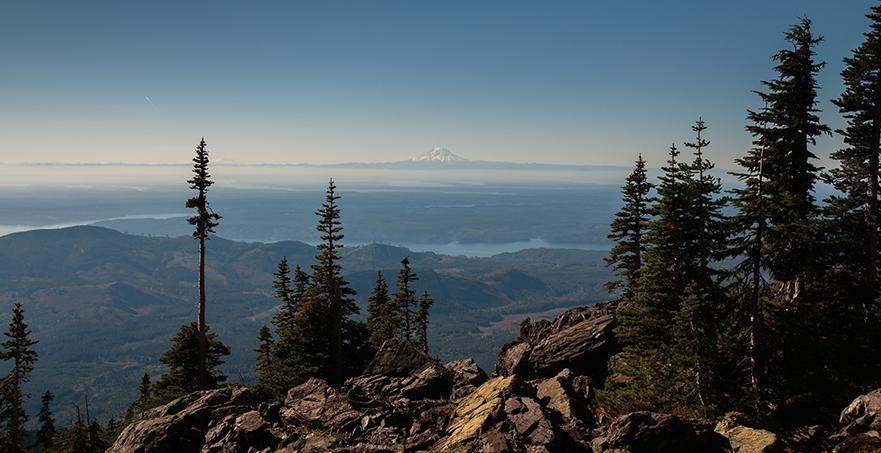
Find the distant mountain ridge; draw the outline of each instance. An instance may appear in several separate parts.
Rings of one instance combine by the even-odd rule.
[[[38,396],[48,389],[57,395],[58,418],[68,422],[73,402],[89,400],[95,414],[102,419],[119,414],[135,395],[138,379],[146,372],[155,378],[162,372],[158,359],[179,326],[195,317],[197,247],[192,237],[153,237],[129,235],[101,227],[82,226],[61,229],[28,231],[0,237],[0,315],[5,323],[15,302],[21,302],[40,357],[27,391]],[[602,285],[610,276],[601,259],[604,253],[569,249],[533,249],[486,258],[455,257],[379,244],[342,248],[343,273],[355,289],[363,317],[366,299],[380,269],[392,287],[401,259],[407,255],[420,278],[416,290],[429,290],[437,302],[432,309],[429,339],[433,355],[446,359],[471,356],[490,364],[501,345],[516,335],[517,323],[507,322],[513,316],[550,317],[561,308],[597,302],[607,295]],[[271,292],[272,275],[281,256],[307,270],[317,251],[304,242],[246,243],[215,237],[208,243],[207,266],[209,326],[234,351],[222,368],[233,381],[252,382],[257,330],[270,322],[278,304]],[[31,397],[31,412],[39,401]]]

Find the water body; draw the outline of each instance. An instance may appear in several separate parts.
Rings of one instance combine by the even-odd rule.
[[[444,244],[418,243],[409,243],[391,244],[403,247],[415,252],[432,252],[444,255],[474,257],[488,257],[504,253],[512,253],[521,251],[526,249],[547,248],[572,249],[598,251],[608,251],[612,246],[608,244],[568,244],[552,243],[542,239],[533,239],[526,241],[499,243],[468,243],[452,242]]]

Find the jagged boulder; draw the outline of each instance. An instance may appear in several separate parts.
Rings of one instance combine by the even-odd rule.
[[[392,339],[385,342],[362,375],[349,379],[345,384],[348,400],[362,408],[395,406],[401,400],[447,400],[452,395],[454,386],[454,373],[408,343]]]
[[[619,350],[612,332],[615,326],[615,314],[619,304],[614,301],[587,307],[581,307],[569,310],[553,321],[541,321],[534,323],[523,323],[518,341],[506,345],[499,356],[496,368],[496,375],[508,375],[515,374],[527,378],[548,378],[567,368],[578,374],[589,376],[599,383],[606,377],[609,358]]]
[[[342,430],[349,429],[357,423],[362,414],[353,408],[344,395],[334,389],[324,380],[317,378],[311,378],[302,384],[289,390],[285,402],[285,408],[280,411],[280,416],[285,425],[289,427],[304,427]]]
[[[417,349],[407,342],[392,338],[384,342],[363,374],[366,375],[381,375],[391,377],[403,377],[408,376],[420,370],[429,364],[435,362],[432,358],[423,352]]]
[[[284,435],[282,431],[272,428],[258,411],[252,410],[239,415],[231,414],[212,426],[205,435],[205,443],[200,453],[246,453],[250,451],[270,451],[277,446]]]
[[[859,396],[841,412],[839,419],[841,429],[830,437],[830,441],[836,445],[833,451],[838,452],[873,451],[873,449],[881,449],[881,389],[877,389],[867,394]]]
[[[250,411],[254,402],[248,389],[241,387],[227,387],[219,389],[191,393],[162,406],[150,410],[143,414],[140,420],[133,423],[126,427],[108,451],[114,453],[144,453],[157,452],[180,453],[200,452],[205,443],[206,435],[214,423],[227,416]]]
[[[453,381],[453,399],[458,399],[471,393],[478,387],[488,380],[486,372],[471,358],[459,360],[445,363],[444,366],[452,375]]]
[[[776,452],[781,450],[781,444],[777,435],[769,431],[745,426],[738,423],[739,414],[733,413],[728,413],[715,425],[715,431],[728,439],[734,453],[769,453]]]
[[[711,423],[681,419],[672,415],[649,412],[633,412],[617,418],[606,428],[604,433],[593,440],[592,445],[594,453],[624,452],[641,453],[661,453],[678,451],[700,453],[726,453],[731,451],[731,446],[725,437],[715,432]]]

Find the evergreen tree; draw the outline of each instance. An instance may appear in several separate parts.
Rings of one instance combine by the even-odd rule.
[[[151,394],[151,381],[149,375],[145,372],[139,384],[139,396],[138,401],[142,406],[146,406],[147,402],[150,400]]]
[[[275,297],[282,302],[282,307],[273,319],[273,322],[277,329],[291,329],[294,325],[294,320],[297,310],[292,282],[290,275],[290,268],[286,257],[283,257],[278,265],[273,284],[273,288],[275,291]]]
[[[259,346],[253,351],[257,352],[257,369],[258,373],[262,370],[271,366],[272,359],[273,338],[270,329],[264,325],[261,329],[258,336]]]
[[[187,220],[190,224],[196,226],[192,236],[199,241],[199,270],[198,329],[198,381],[200,390],[209,388],[208,356],[209,352],[205,311],[206,300],[205,289],[205,244],[210,235],[219,224],[220,215],[212,210],[207,199],[207,193],[214,182],[210,179],[209,168],[209,157],[206,143],[203,137],[195,151],[193,177],[187,181],[192,189],[196,191],[197,195],[188,199],[185,207],[195,209],[195,214]]]
[[[736,232],[729,255],[739,257],[732,274],[730,293],[737,301],[732,324],[743,326],[749,369],[745,395],[757,415],[767,406],[779,406],[792,395],[806,395],[819,390],[831,391],[832,370],[829,366],[834,346],[824,342],[816,332],[834,332],[833,318],[824,306],[826,279],[821,277],[826,260],[813,190],[819,173],[812,150],[818,136],[829,133],[829,128],[819,122],[816,100],[817,92],[816,73],[825,65],[814,61],[814,49],[822,40],[812,34],[810,20],[804,19],[785,33],[791,47],[774,54],[776,79],[762,82],[766,91],[756,92],[765,105],[761,110],[748,112],[748,130],[753,137],[753,149],[737,163],[744,169],[736,174],[744,186],[733,191],[734,205],[739,211],[731,223]]]
[[[5,451],[12,453],[24,451],[23,443],[26,433],[24,424],[27,420],[27,415],[24,409],[24,400],[28,395],[24,394],[22,388],[23,384],[28,381],[37,359],[37,354],[32,347],[38,342],[30,339],[30,331],[24,319],[23,309],[20,303],[15,303],[13,310],[13,316],[5,335],[8,339],[1,343],[0,359],[13,362],[10,370],[0,383],[0,389],[5,402],[0,409],[0,420],[6,427],[6,431],[1,440]]]
[[[622,189],[624,206],[615,216],[611,224],[609,238],[616,243],[605,260],[607,264],[612,267],[618,278],[606,284],[607,289],[611,291],[620,290],[620,298],[626,300],[632,300],[635,294],[645,246],[644,236],[648,219],[649,192],[653,186],[647,179],[645,162],[640,154],[631,173]]]
[[[177,334],[172,340],[173,344],[170,349],[163,354],[160,361],[168,367],[168,371],[160,377],[153,387],[155,405],[163,404],[181,395],[205,388],[211,389],[226,381],[226,377],[216,368],[223,363],[222,356],[231,354],[229,348],[219,341],[214,333],[208,333],[206,337],[208,343],[207,366],[208,378],[206,386],[200,384],[198,361],[200,336],[197,323],[193,322],[182,326]]]
[[[786,33],[786,38],[792,45],[792,49],[783,49],[775,55],[777,79],[762,82],[768,92],[756,92],[766,105],[760,111],[749,111],[748,118],[751,124],[748,129],[764,152],[764,170],[767,176],[763,188],[773,208],[768,212],[770,221],[765,236],[771,277],[779,282],[782,295],[788,301],[796,300],[805,288],[805,280],[818,266],[816,220],[817,208],[813,193],[819,170],[813,163],[816,157],[811,150],[818,136],[829,133],[829,128],[819,122],[816,105],[816,73],[825,65],[814,61],[814,47],[823,39],[814,36],[811,30],[811,21],[805,18]]]
[[[301,308],[302,332],[308,342],[327,343],[326,349],[317,351],[316,355],[326,354],[328,360],[326,374],[329,382],[335,385],[342,384],[345,372],[343,360],[344,324],[349,317],[358,313],[359,309],[352,298],[355,292],[341,274],[339,251],[342,247],[341,241],[344,237],[340,220],[340,209],[337,203],[341,196],[337,195],[335,183],[330,179],[326,193],[325,201],[316,213],[319,218],[317,229],[321,234],[322,242],[317,247],[319,253],[316,257],[317,263],[312,265],[313,273],[312,279],[313,285],[304,297],[309,302]]]
[[[76,416],[71,425],[67,430],[64,445],[64,453],[91,453],[89,438],[88,425],[83,421],[80,407],[75,404]]]
[[[269,349],[271,360],[265,367],[261,368],[258,377],[259,381],[254,390],[267,398],[277,400],[283,399],[288,389],[301,383],[311,376],[318,375],[320,364],[327,357],[320,354],[320,338],[316,334],[310,337],[301,326],[306,324],[305,312],[312,310],[306,305],[316,306],[306,300],[306,294],[309,288],[309,276],[297,265],[292,282],[287,284],[288,290],[284,292],[277,292],[278,297],[284,293],[289,300],[275,318],[276,337]],[[276,284],[281,280],[277,274]],[[306,306],[306,311],[300,308]],[[288,306],[292,310],[285,310]],[[291,312],[293,317],[289,318]]]
[[[40,423],[40,427],[37,435],[38,443],[43,451],[52,449],[54,437],[56,432],[54,423],[55,421],[50,406],[51,403],[54,399],[52,392],[47,390],[42,396],[40,409],[38,415],[38,419]]]
[[[716,395],[716,377],[721,368],[717,348],[719,315],[723,310],[723,292],[718,282],[717,272],[712,265],[722,259],[727,247],[727,225],[722,212],[728,200],[721,195],[721,180],[708,174],[715,166],[705,156],[705,150],[710,143],[703,135],[707,128],[703,120],[699,119],[691,129],[697,134],[694,141],[685,143],[686,147],[694,150],[694,159],[690,165],[683,165],[683,171],[688,174],[685,193],[686,207],[681,223],[685,238],[691,238],[680,251],[683,273],[682,278],[686,283],[685,292],[681,294],[673,322],[671,357],[672,368],[679,377],[675,380],[680,384],[679,398],[683,407],[693,408],[694,412],[707,418],[717,406]]]
[[[826,200],[824,212],[827,219],[825,231],[829,239],[830,261],[826,267],[828,275],[824,279],[830,286],[831,297],[836,301],[836,324],[839,328],[835,336],[835,342],[851,346],[837,355],[836,370],[845,374],[858,386],[878,384],[877,376],[881,373],[881,361],[872,347],[881,340],[881,320],[878,315],[879,284],[878,280],[879,190],[879,142],[881,138],[881,5],[874,5],[867,16],[871,22],[863,42],[844,61],[845,67],[841,74],[845,90],[834,103],[847,121],[847,127],[836,132],[843,137],[844,147],[832,153],[831,157],[838,162],[838,167],[828,171],[824,179],[840,192]]]
[[[688,174],[678,159],[679,153],[674,143],[670,148],[668,159],[659,178],[656,201],[648,212],[654,217],[648,224],[645,238],[647,243],[643,267],[640,273],[633,304],[620,307],[618,311],[619,322],[614,333],[624,346],[622,372],[631,377],[630,381],[609,385],[607,391],[601,395],[606,406],[614,412],[626,412],[636,410],[665,410],[673,406],[671,400],[676,389],[669,385],[675,381],[664,357],[670,342],[674,315],[679,304],[679,297],[685,290],[682,274],[681,251],[687,248],[689,238],[685,237],[683,226],[687,207]]]
[[[379,348],[383,342],[396,336],[399,327],[400,319],[397,308],[398,308],[391,299],[389,294],[388,287],[381,271],[378,271],[377,278],[374,287],[368,298],[367,315],[367,327],[370,332],[370,342],[375,348]]]
[[[638,242],[646,241],[645,252],[634,293],[633,304],[620,306],[616,335],[624,343],[623,372],[633,379],[627,382],[609,387],[602,397],[613,411],[652,410],[670,411],[681,415],[706,417],[714,414],[725,399],[717,389],[724,376],[719,349],[720,312],[726,307],[716,264],[725,256],[728,227],[722,212],[728,200],[722,196],[720,179],[709,174],[714,166],[704,155],[709,142],[704,135],[707,127],[700,118],[692,128],[696,135],[695,140],[684,144],[695,152],[692,163],[681,163],[675,144],[671,146],[668,160],[662,169],[655,202],[647,211],[652,217]],[[644,184],[643,179],[636,170],[628,181],[632,193],[637,191],[633,180]],[[625,224],[619,220],[633,214],[616,217],[619,226]]]
[[[418,348],[427,354],[428,352],[428,336],[429,310],[434,302],[426,290],[419,302],[418,310],[415,315],[416,333],[416,340]]]
[[[397,281],[397,290],[394,296],[394,302],[400,316],[401,338],[408,342],[413,341],[417,334],[416,330],[415,317],[418,303],[415,291],[410,284],[418,280],[418,276],[411,270],[410,265],[409,258],[406,257],[401,260],[402,267],[398,274]]]

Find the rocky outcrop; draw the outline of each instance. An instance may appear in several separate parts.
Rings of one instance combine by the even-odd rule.
[[[143,453],[152,452],[197,453],[203,450],[206,443],[206,436],[210,431],[212,440],[221,437],[234,430],[247,437],[244,433],[253,427],[259,414],[246,416],[240,420],[237,414],[243,415],[252,410],[254,401],[247,389],[242,387],[228,387],[209,391],[195,392],[148,411],[136,422],[126,427],[108,451],[116,453]],[[223,435],[216,429],[221,425],[226,427]],[[266,439],[268,444],[272,444],[272,439]]]
[[[527,378],[548,378],[567,368],[578,374],[589,376],[597,383],[601,383],[608,372],[608,360],[619,350],[613,335],[615,324],[615,315],[619,302],[608,302],[587,307],[581,307],[569,310],[553,321],[526,322],[522,326],[518,340],[503,347],[498,359],[496,369],[496,375],[510,375],[514,374]]]
[[[716,422],[686,419],[654,412],[632,412],[605,424],[594,395],[618,349],[612,335],[617,304],[603,304],[566,311],[557,320],[523,324],[519,340],[506,346],[499,358],[494,378],[490,378],[471,358],[442,364],[407,343],[394,340],[385,342],[363,374],[349,379],[337,388],[316,377],[290,389],[283,403],[257,403],[246,388],[232,387],[190,394],[143,414],[141,419],[126,427],[109,451],[116,453],[167,452],[177,453],[334,452],[505,452],[524,453],[592,451],[596,453],[646,453],[671,451],[756,453],[830,451],[843,453],[881,450],[881,389],[858,397],[841,413],[839,426],[804,426],[777,434],[750,426],[733,413]]]
[[[615,419],[603,434],[593,440],[592,445],[594,453],[615,452],[663,453],[676,451],[702,453],[726,453],[732,450],[727,439],[713,430],[713,425],[707,422],[686,420],[670,415],[650,412],[634,412]]]
[[[837,432],[830,436],[830,440],[836,445],[832,451],[839,453],[873,451],[881,451],[881,388],[866,394],[859,396],[841,412],[839,420],[841,427]]]

